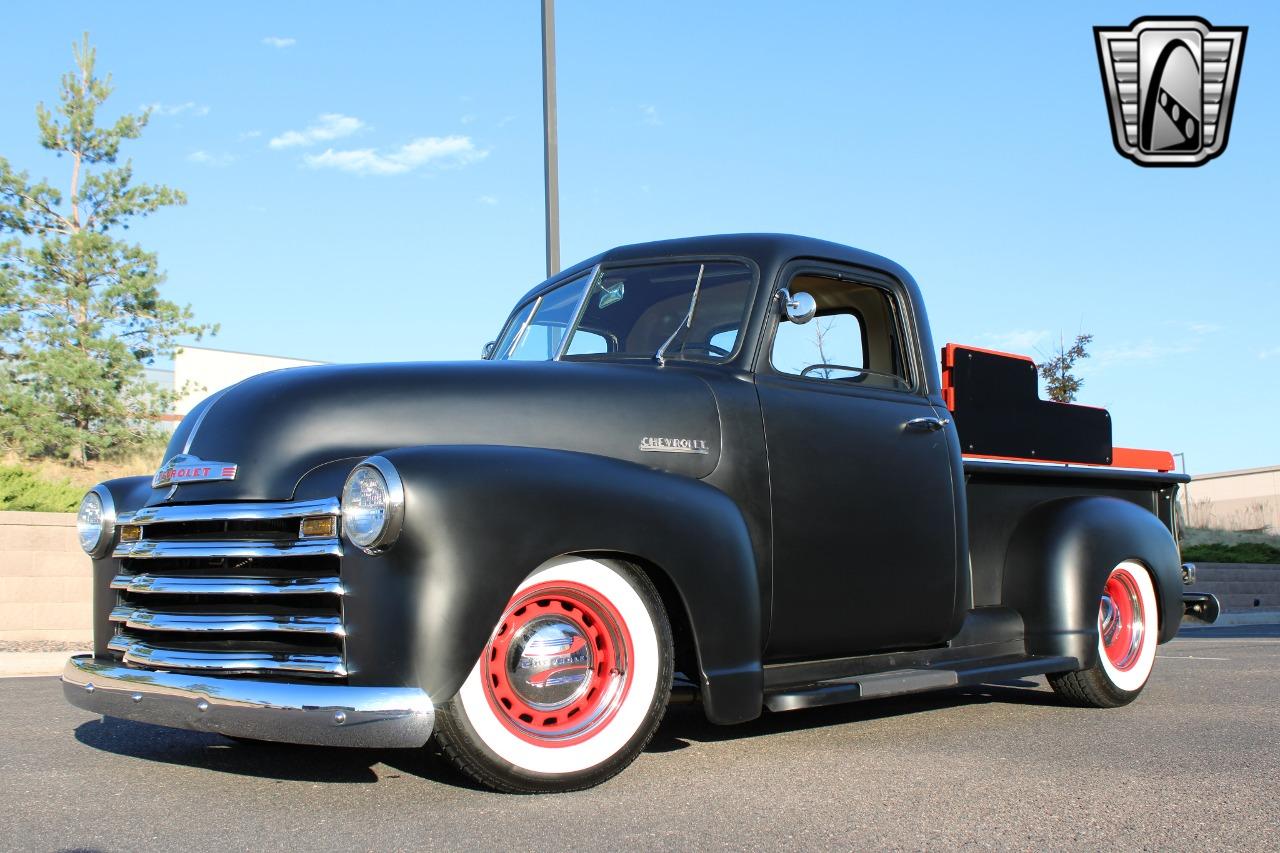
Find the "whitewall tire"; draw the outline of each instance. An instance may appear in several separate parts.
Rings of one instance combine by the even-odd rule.
[[[1158,600],[1150,572],[1138,562],[1126,561],[1113,568],[1104,585],[1099,603],[1097,662],[1087,670],[1048,676],[1054,690],[1076,704],[1095,707],[1115,707],[1127,704],[1137,698],[1149,679],[1153,668],[1159,632]]]
[[[620,561],[578,557],[553,559],[528,576],[516,590],[459,694],[440,708],[436,738],[444,754],[469,776],[490,787],[510,792],[545,792],[571,790],[598,784],[621,771],[639,755],[659,723],[670,693],[673,664],[671,631],[660,597],[646,575]]]

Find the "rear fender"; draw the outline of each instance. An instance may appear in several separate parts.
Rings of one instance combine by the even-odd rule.
[[[381,454],[395,466],[405,485],[405,517],[401,537],[387,553],[372,557],[347,544],[342,571],[351,591],[344,603],[348,650],[359,683],[374,683],[412,674],[434,700],[450,698],[466,679],[516,587],[532,571],[551,558],[570,553],[640,559],[665,571],[686,606],[698,658],[707,717],[724,724],[758,717],[762,693],[760,583],[745,522],[731,498],[698,480],[649,469],[629,462],[572,452],[506,446],[429,446],[393,450]]]
[[[1097,661],[1099,600],[1106,580],[1114,566],[1131,559],[1149,568],[1159,603],[1159,642],[1167,642],[1176,635],[1182,613],[1179,552],[1172,536],[1156,516],[1136,504],[1116,498],[1098,496],[1065,498],[1042,503],[1033,508],[1019,524],[1010,540],[1003,573],[1003,601],[1023,614],[1028,652],[1034,654],[1076,657],[1085,669]]]

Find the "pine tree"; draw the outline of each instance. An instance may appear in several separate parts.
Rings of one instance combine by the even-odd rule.
[[[41,146],[70,160],[71,171],[65,207],[63,193],[46,181],[34,182],[0,156],[0,239],[0,275],[0,444],[25,456],[61,457],[79,462],[132,451],[159,437],[159,416],[167,412],[175,395],[145,380],[144,366],[172,353],[180,336],[201,337],[217,328],[194,321],[191,309],[161,298],[159,288],[165,279],[155,254],[112,236],[132,219],[168,206],[185,204],[185,194],[167,187],[133,183],[132,161],[116,165],[121,142],[139,138],[149,114],[120,116],[113,124],[98,126],[97,113],[112,91],[111,79],[94,76],[95,53],[86,34],[81,44],[73,46],[74,70],[62,76],[61,104],[52,110],[39,103],[36,112]]]
[[[1045,382],[1047,394],[1051,400],[1067,403],[1073,402],[1083,384],[1083,379],[1079,378],[1072,372],[1076,363],[1080,360],[1089,357],[1087,346],[1093,339],[1092,334],[1078,334],[1071,348],[1066,347],[1065,342],[1060,339],[1059,345],[1055,352],[1040,365],[1040,375]]]

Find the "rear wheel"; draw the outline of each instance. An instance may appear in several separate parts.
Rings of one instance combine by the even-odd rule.
[[[625,563],[573,557],[553,560],[528,577],[512,597],[482,654],[459,693],[439,709],[436,737],[440,749],[458,768],[478,782],[502,791],[529,793],[573,790],[602,783],[629,765],[647,744],[661,719],[670,693],[673,665],[672,636],[661,600],[648,577]]]
[[[1158,604],[1150,573],[1136,562],[1126,561],[1114,568],[1105,583],[1099,607],[1098,624],[1099,631],[1098,660],[1090,669],[1048,676],[1049,682],[1055,691],[1076,704],[1094,707],[1119,707],[1135,700],[1148,680],[1153,667],[1158,637]]]

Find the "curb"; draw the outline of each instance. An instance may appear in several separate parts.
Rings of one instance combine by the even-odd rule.
[[[75,652],[59,651],[50,652],[0,652],[0,678],[11,677],[55,676],[60,675],[67,660]]]

